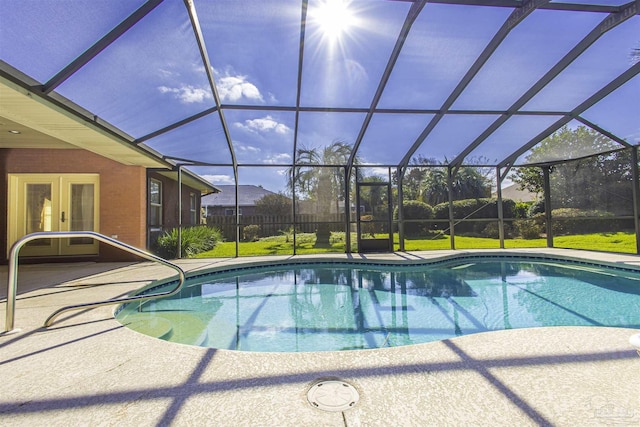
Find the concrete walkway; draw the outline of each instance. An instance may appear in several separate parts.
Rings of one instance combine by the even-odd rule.
[[[148,264],[57,264],[20,266],[16,321],[19,332],[0,336],[0,426],[122,426],[189,425],[198,426],[453,426],[472,425],[511,426],[543,425],[566,426],[613,425],[640,425],[640,358],[627,342],[635,330],[619,328],[579,327],[536,328],[483,333],[427,344],[371,350],[307,353],[261,353],[209,349],[166,342],[133,332],[113,319],[114,306],[106,306],[65,315],[48,329],[41,328],[45,318],[60,306],[121,296],[173,273],[167,268]],[[307,391],[319,379],[341,379],[353,385],[359,394],[359,402],[344,412],[324,412],[308,404]],[[617,264],[640,266],[640,257],[556,250],[549,250],[555,256],[579,256]],[[178,263],[188,272],[203,271],[231,264],[263,261],[259,258],[234,260],[183,260]],[[367,258],[418,260],[446,256],[452,252],[375,255]],[[0,270],[0,284],[6,296],[6,266]],[[4,319],[6,304],[1,304],[0,316]],[[345,254],[327,257],[345,259]],[[271,261],[288,257],[266,258]]]

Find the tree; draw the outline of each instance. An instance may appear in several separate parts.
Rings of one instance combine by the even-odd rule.
[[[490,197],[490,185],[488,180],[479,167],[467,166],[460,168],[453,178],[452,185],[452,191],[454,200],[475,199],[486,197]]]
[[[427,158],[420,155],[412,160],[412,165],[405,174],[403,181],[404,200],[418,200],[433,206],[448,201],[449,196],[448,181],[447,161],[440,163],[434,158]],[[452,189],[454,199],[479,198],[490,196],[490,181],[481,168],[472,165],[461,167],[453,178]],[[483,159],[472,159],[470,163],[482,163]],[[397,174],[393,173],[393,178],[397,183]]]
[[[345,179],[344,168],[328,167],[322,165],[346,165],[351,155],[352,146],[342,141],[334,141],[333,143],[325,147],[320,151],[316,148],[301,147],[296,153],[296,166],[288,171],[288,186],[291,190],[295,187],[297,194],[306,199],[316,201],[317,212],[322,223],[318,224],[316,235],[316,245],[325,245],[329,243],[330,231],[330,225],[326,222],[331,220],[330,213],[331,202],[335,202],[336,212],[339,212],[339,202],[343,200],[347,204],[344,197]]]
[[[457,173],[452,178],[452,196],[454,200],[471,199],[490,197],[490,182],[487,176],[479,167],[473,166],[465,166],[458,169]],[[448,201],[449,197],[448,180],[448,172],[446,167],[432,167],[427,170],[426,176],[423,182],[422,195],[422,201],[433,206]]]
[[[292,202],[290,198],[282,194],[278,193],[279,194],[267,194],[255,202],[256,212],[259,215],[290,216],[292,213]]]
[[[548,163],[557,162],[551,167],[550,182],[554,208],[566,207],[608,210],[624,209],[623,205],[629,206],[631,186],[630,155],[629,150],[617,151],[621,146],[602,134],[584,126],[580,126],[574,129],[564,126],[532,149],[525,159],[526,163]],[[539,194],[544,191],[543,184],[543,173],[541,167],[524,167],[518,169],[511,178],[522,188]],[[573,158],[580,160],[565,162],[559,161]]]
[[[430,168],[426,176],[421,189],[422,201],[432,206],[448,201],[447,169],[442,167]]]
[[[422,155],[419,155],[412,159],[412,164],[407,169],[404,174],[402,182],[403,198],[406,200],[420,200],[422,196],[423,183],[427,175],[427,169],[419,166],[426,165],[436,165],[437,163],[436,159],[423,157]],[[392,183],[397,186],[398,182],[398,176],[396,170],[392,174]]]

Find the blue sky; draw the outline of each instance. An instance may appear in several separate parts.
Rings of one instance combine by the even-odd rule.
[[[294,160],[294,140],[299,147],[321,149],[337,140],[353,144],[361,130],[366,113],[300,112],[297,139],[295,113],[277,108],[296,107],[300,32],[301,2],[297,0],[223,1],[194,0],[221,104],[239,107],[223,110],[239,165],[281,165],[267,168],[240,167],[239,183],[261,185],[273,191],[284,190],[286,165]],[[55,90],[137,139],[216,105],[183,0],[166,0]],[[452,110],[480,110],[470,114],[446,114],[415,153],[441,161],[454,158],[483,131],[506,110],[603,19],[607,14],[543,10],[537,10],[515,27],[453,104]],[[346,2],[346,23],[339,37],[333,37],[319,17],[328,0],[309,0],[300,100],[301,107],[369,109],[411,3],[379,0]],[[508,8],[427,4],[413,25],[377,106],[382,109],[438,110],[512,11]],[[0,58],[43,84],[142,4],[142,0],[3,0],[0,4]],[[522,108],[522,112],[568,112],[634,64],[631,51],[640,47],[640,19],[637,15],[601,37]],[[234,183],[231,157],[219,115],[215,113],[144,142],[166,155],[206,162],[216,166],[200,167],[194,170],[218,184]],[[433,117],[433,111],[374,113],[357,155],[368,165],[398,164]],[[583,114],[585,118],[632,143],[640,144],[640,80],[638,76]],[[472,152],[469,157],[500,161],[558,119],[558,115],[516,115]],[[239,108],[244,104],[267,108],[258,111]],[[598,4],[621,5],[625,1],[603,1]]]

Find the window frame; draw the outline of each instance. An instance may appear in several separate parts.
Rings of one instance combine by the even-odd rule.
[[[189,199],[190,223],[192,225],[196,225],[200,222],[198,221],[197,208],[197,194],[190,191],[189,195]]]
[[[149,204],[149,216],[148,214],[149,227],[154,228],[161,228],[163,224],[163,182],[157,179],[151,178],[149,180],[149,188],[148,192]],[[153,192],[152,188],[155,183],[158,187],[158,195],[159,201],[154,201]],[[154,218],[153,211],[157,209],[157,223],[154,223]]]

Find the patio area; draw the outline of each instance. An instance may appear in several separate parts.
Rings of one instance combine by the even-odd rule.
[[[209,349],[166,342],[139,334],[123,326],[113,318],[113,305],[72,313],[63,317],[46,330],[41,326],[48,315],[61,306],[122,296],[157,279],[173,274],[169,269],[146,263],[83,264],[64,264],[25,265],[20,267],[16,320],[17,333],[0,336],[1,359],[0,414],[3,426],[104,425],[283,425],[365,426],[384,425],[565,425],[640,425],[640,359],[628,340],[635,331],[623,328],[569,327],[522,329],[476,334],[432,343],[374,350],[307,353],[263,353]],[[337,379],[355,386],[360,400],[350,409],[343,412],[326,412],[313,407],[307,400],[307,391],[318,379]],[[549,249],[543,251],[558,257],[577,256],[603,262],[640,266],[640,257],[633,256]],[[177,262],[190,274],[232,264],[260,262],[265,258],[184,260]],[[370,258],[417,260],[447,256],[451,251],[366,255]],[[365,255],[315,255],[308,259],[359,259]],[[6,299],[6,265],[0,268],[1,297]],[[6,304],[0,304],[0,316],[5,316]],[[504,251],[525,254],[534,250]]]

